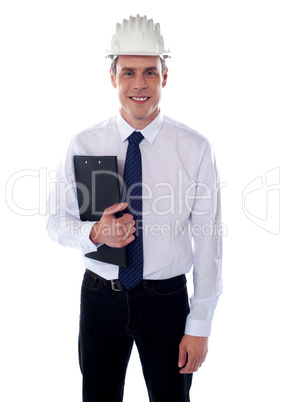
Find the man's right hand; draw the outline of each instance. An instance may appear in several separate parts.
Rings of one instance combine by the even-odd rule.
[[[116,218],[115,214],[126,209],[128,205],[127,203],[118,203],[120,204],[115,204],[105,209],[103,214],[100,220],[94,224],[92,228],[89,236],[91,241],[96,244],[105,244],[111,247],[121,248],[129,244],[135,239],[134,234],[136,230],[135,226],[135,222],[132,215],[128,213],[123,214],[120,218]]]

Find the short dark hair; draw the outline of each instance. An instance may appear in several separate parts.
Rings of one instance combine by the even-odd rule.
[[[116,76],[116,72],[118,57],[114,58],[111,64],[111,70],[113,75]],[[166,69],[166,63],[164,59],[160,58],[161,62],[162,70],[162,74],[164,74]]]

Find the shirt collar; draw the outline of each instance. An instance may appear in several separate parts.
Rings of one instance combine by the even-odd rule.
[[[143,129],[141,130],[137,130],[127,123],[125,119],[122,117],[120,113],[117,116],[117,124],[118,128],[121,138],[122,141],[124,141],[135,131],[140,131],[146,140],[148,140],[152,145],[162,125],[163,121],[163,116],[161,112],[162,111],[160,111],[157,117],[147,126]]]

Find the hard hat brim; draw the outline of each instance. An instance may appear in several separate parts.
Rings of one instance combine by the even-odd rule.
[[[121,55],[130,56],[158,56],[162,58],[163,59],[170,58],[170,52],[165,53],[161,54],[158,54],[154,52],[130,51],[128,52],[121,52],[115,53],[107,52],[106,58],[114,59],[119,56]]]

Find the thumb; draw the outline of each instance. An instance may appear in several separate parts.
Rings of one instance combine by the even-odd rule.
[[[186,350],[182,347],[180,347],[179,350],[178,367],[181,368],[186,364],[186,357],[187,355]]]
[[[125,209],[126,209],[128,204],[125,202],[121,203],[113,204],[113,205],[109,207],[104,210],[104,215],[111,215],[124,210]]]

